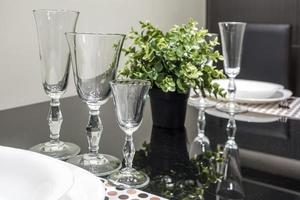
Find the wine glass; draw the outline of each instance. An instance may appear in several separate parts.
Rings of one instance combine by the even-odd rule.
[[[240,168],[239,150],[236,142],[235,141],[235,137],[237,128],[234,113],[229,113],[229,117],[226,129],[227,135],[228,136],[223,152],[223,161],[220,167],[221,172],[219,172],[223,175],[221,182],[218,183],[217,190],[217,194],[223,197],[230,199],[244,199],[245,195],[242,183],[242,176]]]
[[[67,31],[75,31],[77,20],[80,13],[76,11],[58,10],[34,10],[33,13],[36,23],[39,46],[39,58],[40,56],[43,87],[47,95],[51,98],[48,119],[50,130],[50,141],[45,143],[39,144],[29,149],[30,150],[51,156],[63,160],[65,160],[76,155],[80,152],[80,147],[73,143],[63,142],[59,140],[61,126],[63,119],[60,107],[60,97],[65,93],[68,81],[70,62],[70,54],[64,34]]]
[[[86,103],[89,109],[89,120],[86,129],[89,148],[89,153],[79,155],[68,160],[71,163],[88,170],[98,176],[106,176],[120,169],[121,167],[121,161],[113,156],[98,153],[100,139],[103,131],[103,126],[99,116],[101,106],[107,102],[111,93],[110,81],[115,79],[116,72],[122,47],[126,35],[118,34],[83,33],[77,33],[71,32],[65,34],[69,45],[72,60],[75,83],[78,95],[82,101]]]
[[[198,90],[198,94],[194,97],[190,97],[189,102],[192,106],[196,107],[199,110],[198,113],[197,127],[198,133],[196,137],[195,137],[191,145],[190,151],[189,152],[189,156],[190,158],[194,158],[199,155],[203,154],[210,149],[210,143],[209,139],[205,134],[205,127],[206,123],[205,114],[205,110],[208,108],[214,107],[215,105],[214,101],[208,101],[202,94],[201,89]],[[205,38],[207,42],[218,40],[218,34],[214,33],[209,33]],[[213,66],[214,63],[213,60],[208,60],[207,63],[208,65]]]
[[[231,113],[237,113],[246,112],[247,108],[238,105],[235,101],[235,94],[236,90],[235,77],[239,74],[240,70],[242,53],[243,42],[246,24],[242,22],[220,22],[219,27],[221,35],[222,46],[222,50],[224,58],[224,68],[225,74],[229,77],[228,92],[229,96],[228,101],[226,104],[221,103],[217,104],[216,108],[221,111]]]
[[[146,99],[147,94],[150,87],[150,82],[142,80],[117,80],[111,82],[113,97],[118,124],[125,133],[126,134],[125,141],[123,148],[123,154],[125,161],[125,167],[118,172],[111,174],[108,178],[109,181],[116,185],[122,186],[128,188],[140,188],[146,186],[149,182],[149,178],[147,175],[140,171],[135,170],[132,166],[135,150],[132,134],[138,129],[141,123],[143,115],[144,106]]]

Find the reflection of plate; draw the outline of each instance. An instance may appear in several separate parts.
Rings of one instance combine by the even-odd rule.
[[[248,113],[243,113],[235,115],[235,119],[238,121],[250,122],[259,123],[268,123],[278,121],[280,118],[281,117],[262,114],[250,112],[246,112]],[[223,118],[228,119],[228,114],[217,110],[213,108],[211,109],[207,109],[206,112],[208,114],[214,116]]]

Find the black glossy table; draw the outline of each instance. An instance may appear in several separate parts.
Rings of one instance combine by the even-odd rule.
[[[256,167],[255,162],[247,150],[256,151],[255,146],[243,146],[248,143],[242,140],[244,133],[238,133],[237,138],[237,142],[242,144],[241,157],[243,166],[242,171],[245,191],[247,200],[300,200],[300,184],[297,170],[298,162],[298,157],[297,152],[279,154],[283,151],[279,149],[275,156],[288,159],[295,162],[294,169],[288,163],[284,166],[285,160],[283,159],[283,166],[279,167],[278,173],[276,172],[277,168],[264,170],[259,167],[259,162]],[[2,111],[0,111],[0,145],[26,149],[38,143],[48,140],[49,136],[49,130],[46,118],[49,106],[48,102],[36,104]],[[62,126],[61,135],[62,140],[76,143],[82,148],[82,152],[87,152],[87,142],[85,132],[85,128],[88,118],[88,111],[86,106],[80,101],[78,97],[70,97],[62,100],[61,105],[62,112],[64,119]],[[110,154],[122,158],[122,147],[124,139],[124,134],[118,127],[114,113],[112,101],[111,100],[101,108],[100,114],[104,127],[104,132],[100,142],[100,152]],[[177,156],[177,160],[169,160],[165,159],[163,165],[169,162],[180,162],[181,159],[185,159],[187,150],[189,143],[179,138],[167,136],[163,136],[157,139],[158,143],[153,145],[157,148],[167,149],[170,147],[172,151],[176,151]],[[212,116],[208,116],[207,121],[207,132],[212,142],[213,148],[217,144],[225,142],[224,124],[227,124],[225,119],[218,119]],[[147,102],[142,125],[134,135],[134,140],[137,150],[141,147],[144,142],[150,142],[152,125],[149,101]],[[276,132],[276,138],[287,137],[286,140],[290,139],[292,134],[297,135],[293,139],[297,140],[298,136],[297,131],[300,130],[300,121],[291,120],[287,123],[265,126],[259,124],[242,122],[238,123],[238,127],[243,126],[257,128],[264,130],[276,126],[282,127],[288,129],[288,133],[284,133],[283,136]],[[197,132],[196,128],[197,110],[188,106],[186,121],[187,141],[192,141]],[[216,199],[223,199],[220,197],[215,197],[213,186],[205,194],[205,200]],[[292,145],[300,144],[300,139]],[[266,150],[265,153],[271,155],[271,151]],[[259,152],[265,151],[259,147]],[[283,168],[292,169],[284,171]]]

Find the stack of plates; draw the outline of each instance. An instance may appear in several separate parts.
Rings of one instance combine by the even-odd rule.
[[[0,146],[0,159],[1,163],[0,168],[0,200],[81,200],[104,200],[105,196],[105,189],[103,183],[94,175],[82,169],[64,162],[39,154],[29,151],[6,147]]]
[[[292,96],[292,92],[290,90],[284,89],[284,86],[279,84],[267,82],[248,80],[236,79],[236,102],[240,103],[249,104],[263,104],[274,103],[282,101]],[[249,113],[244,113],[236,115],[236,120],[242,121],[263,123],[276,121],[281,117],[255,113],[251,113],[247,112]],[[224,118],[228,118],[228,115],[215,109],[207,109],[206,112],[211,115]],[[197,107],[199,103],[199,100],[193,90],[191,92],[189,100],[189,105]],[[218,80],[214,80],[214,82],[219,84],[221,88],[227,91],[228,85],[228,79],[222,79]],[[213,96],[207,98],[212,103],[216,103],[219,101],[227,101],[227,99],[219,97],[217,99]]]

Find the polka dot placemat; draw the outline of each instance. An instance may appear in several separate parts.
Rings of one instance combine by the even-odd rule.
[[[117,188],[114,186],[110,185],[107,181],[107,180],[100,178],[104,184],[105,185],[106,195],[105,200],[167,200],[167,199],[145,192],[142,191],[137,189],[129,189]]]

